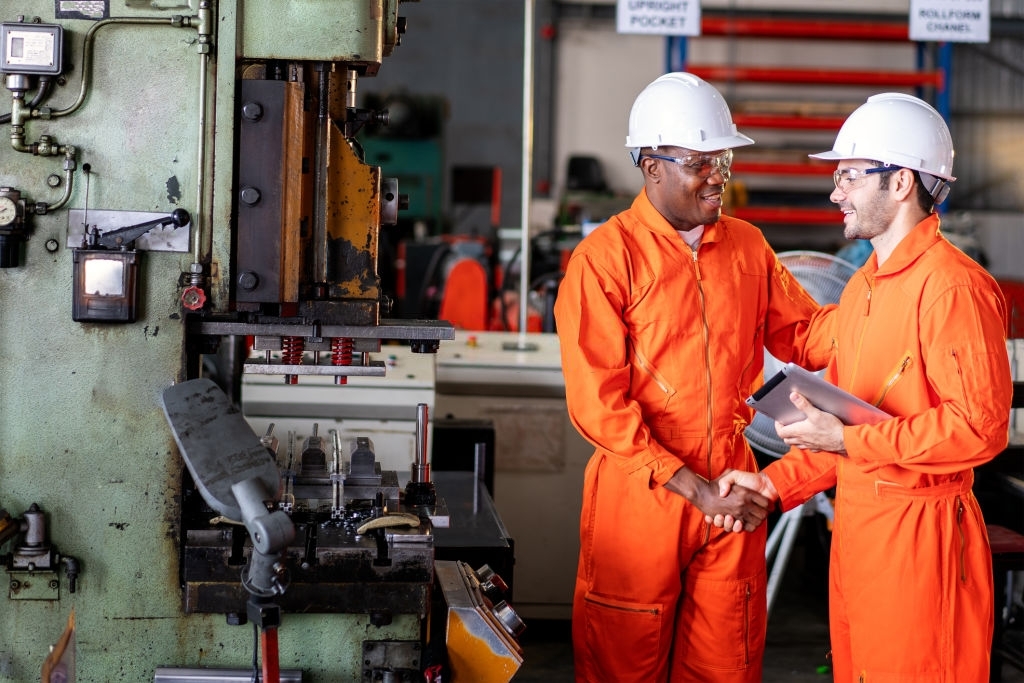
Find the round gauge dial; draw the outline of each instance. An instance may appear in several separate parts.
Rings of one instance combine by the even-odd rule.
[[[15,222],[18,216],[18,210],[17,203],[11,197],[5,196],[0,196],[0,226],[7,226]]]

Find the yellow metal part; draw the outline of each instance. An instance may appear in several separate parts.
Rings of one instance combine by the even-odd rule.
[[[479,608],[471,610],[457,609],[449,612],[446,642],[453,683],[508,683],[522,665],[523,659],[521,649],[494,624],[495,631],[483,637],[481,627],[490,618]]]
[[[453,683],[506,683],[511,680],[523,662],[523,652],[517,641],[505,629],[491,610],[491,603],[483,594],[474,572],[463,562],[435,561],[436,580],[447,608],[445,619],[445,644]]]
[[[365,165],[335,124],[328,127],[328,151],[325,186],[325,226],[328,256],[327,279],[332,285],[331,298],[360,299],[377,302],[380,288],[377,271],[380,219],[380,168]]]

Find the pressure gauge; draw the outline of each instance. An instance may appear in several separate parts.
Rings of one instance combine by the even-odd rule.
[[[16,201],[11,196],[5,195],[0,195],[0,227],[5,227],[11,225],[18,220],[19,214],[19,207]]]
[[[25,237],[25,202],[22,198],[20,191],[9,187],[0,187],[0,268],[18,267],[21,247]]]

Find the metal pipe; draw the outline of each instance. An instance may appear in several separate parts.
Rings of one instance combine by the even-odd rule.
[[[197,131],[198,135],[197,148],[196,208],[192,215],[193,227],[192,234],[193,280],[192,284],[198,286],[201,280],[202,270],[201,264],[205,243],[206,231],[204,230],[206,197],[208,87],[209,53],[212,41],[212,27],[214,23],[211,19],[211,0],[201,0],[199,4],[199,25],[198,29],[199,43],[198,47],[199,55]],[[207,251],[212,251],[212,229],[209,233],[210,244]]]
[[[76,148],[70,145],[62,147],[65,155],[64,166],[64,175],[65,179],[63,195],[57,202],[45,205],[45,211],[46,213],[63,208],[69,201],[71,197],[73,187],[74,171],[77,166],[75,158]]]
[[[84,102],[92,79],[92,51],[96,33],[102,28],[113,25],[169,25],[173,27],[191,27],[198,17],[183,17],[178,14],[170,17],[158,18],[130,17],[110,18],[102,20],[94,24],[86,34],[83,47],[82,70],[82,78],[79,94],[74,103],[65,109],[53,111],[49,111],[45,109],[34,109],[31,114],[31,118],[56,118],[73,114]]]
[[[415,483],[430,483],[429,464],[427,460],[428,447],[427,440],[428,407],[426,403],[418,403],[416,410],[416,432],[415,455],[411,480]]]
[[[534,0],[524,0],[524,30],[522,132],[521,219],[520,273],[519,346],[525,348],[528,315],[530,272],[530,243],[529,216],[532,182],[533,108],[533,52]]]

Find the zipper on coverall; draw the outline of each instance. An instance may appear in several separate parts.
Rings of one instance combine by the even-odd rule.
[[[745,587],[744,618],[744,666],[750,665],[750,604],[752,596],[752,591],[748,582]]]
[[[703,347],[705,347],[705,379],[707,379],[708,393],[708,469],[707,476],[711,477],[711,457],[712,447],[711,443],[713,414],[712,409],[711,370],[711,330],[708,324],[708,303],[703,292],[703,281],[700,275],[700,265],[697,261],[697,250],[693,248],[693,269],[696,274],[697,282],[697,296],[700,300],[700,312],[701,332],[703,336]]]
[[[965,509],[961,498],[957,496],[956,501],[957,507],[956,518],[960,542],[959,557],[959,568],[960,578],[962,582],[967,582],[965,557],[966,547],[965,537],[962,520]]]
[[[702,283],[702,277],[698,260],[698,252],[697,248],[692,248],[691,252],[695,272],[702,319],[702,330],[704,350],[707,393],[707,414],[706,418],[707,438],[706,462],[708,479],[712,476],[712,427],[713,421],[711,374],[711,364],[709,334],[709,327],[706,306],[706,301]],[[705,543],[710,539],[710,524],[705,530]]]
[[[879,407],[886,397],[889,392],[901,378],[912,361],[911,355],[906,353],[894,372],[890,376],[883,386],[881,391],[877,398],[873,403],[874,406]]]

